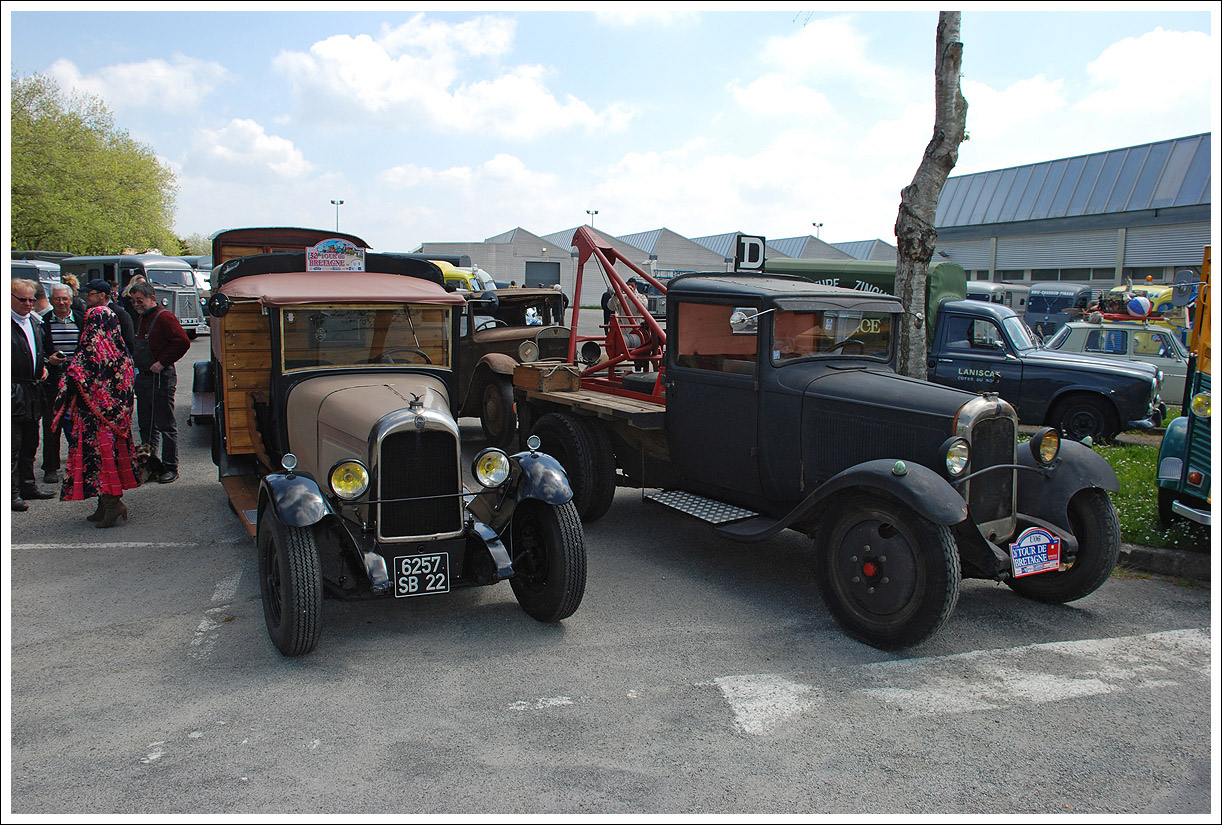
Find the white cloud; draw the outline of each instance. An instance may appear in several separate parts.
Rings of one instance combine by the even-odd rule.
[[[1112,45],[1086,67],[1094,89],[1074,106],[1083,113],[1110,115],[1133,106],[1134,101],[1141,101],[1146,113],[1164,113],[1187,102],[1191,105],[1199,102],[1200,96],[1216,79],[1216,45],[1204,32],[1175,32],[1157,28],[1139,37],[1130,37]]]
[[[635,115],[633,108],[614,103],[599,111],[571,94],[560,99],[546,85],[547,68],[537,65],[522,65],[500,70],[488,58],[504,55],[511,49],[515,30],[513,20],[485,16],[453,25],[416,16],[403,25],[382,31],[380,37],[336,35],[315,43],[308,52],[280,52],[272,66],[291,81],[304,107],[316,112],[354,110],[378,116],[379,124],[396,128],[420,128],[453,133],[486,133],[503,138],[531,141],[551,132],[575,128],[622,130]],[[499,73],[481,77],[486,65]]]
[[[197,176],[204,167],[214,176],[239,180],[256,179],[274,183],[301,179],[313,171],[315,166],[304,159],[302,152],[289,140],[275,135],[268,135],[260,124],[248,119],[235,119],[220,130],[199,130],[186,164]]]
[[[694,23],[699,19],[699,14],[694,11],[642,10],[603,10],[594,12],[595,18],[599,24],[614,27],[628,27],[640,25],[659,26],[667,26]]]
[[[219,64],[175,54],[170,60],[154,59],[105,67],[92,74],[83,75],[72,61],[60,58],[49,67],[48,74],[64,88],[73,88],[101,97],[111,109],[159,108],[169,112],[193,111],[221,83],[231,79],[231,73]]]

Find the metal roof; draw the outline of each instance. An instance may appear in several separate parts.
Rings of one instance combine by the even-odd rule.
[[[871,239],[862,241],[831,244],[835,248],[857,260],[878,261],[896,261],[897,247],[880,239]]]
[[[937,228],[1026,221],[1210,204],[1211,198],[1211,133],[1197,135],[1039,163],[948,178],[939,199],[935,222]]]
[[[663,231],[662,229],[657,229],[651,231],[621,236],[617,236],[619,240],[629,244],[649,254],[653,254],[656,245]]]

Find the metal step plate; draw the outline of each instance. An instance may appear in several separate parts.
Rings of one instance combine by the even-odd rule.
[[[676,490],[661,490],[644,495],[647,499],[700,519],[712,524],[724,524],[757,516],[758,513],[730,504],[718,501],[687,492]]]

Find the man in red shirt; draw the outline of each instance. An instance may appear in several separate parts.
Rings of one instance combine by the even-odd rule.
[[[135,381],[140,438],[156,452],[160,443],[162,471],[156,480],[161,483],[169,483],[178,479],[177,429],[174,402],[177,381],[174,364],[185,355],[190,346],[190,341],[176,316],[158,304],[154,287],[145,281],[131,286],[129,296],[139,316],[132,356],[138,371]]]

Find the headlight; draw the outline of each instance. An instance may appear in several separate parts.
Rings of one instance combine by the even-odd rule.
[[[952,440],[945,448],[945,463],[947,472],[953,479],[962,475],[967,471],[970,461],[970,447],[966,439],[960,437]]]
[[[369,475],[367,469],[358,460],[345,460],[336,464],[329,474],[329,483],[332,490],[340,499],[350,501],[362,496],[369,487]]]
[[[1208,420],[1211,416],[1211,393],[1207,392],[1203,392],[1195,394],[1191,401],[1191,409],[1194,415]]]
[[[472,467],[472,473],[476,480],[484,487],[498,487],[506,481],[510,472],[510,460],[505,452],[497,448],[487,448],[478,454],[474,460]]]
[[[1041,428],[1029,441],[1030,450],[1037,463],[1043,466],[1050,466],[1058,456],[1061,441],[1059,432],[1053,428]]]
[[[519,346],[518,351],[521,362],[526,363],[530,363],[538,360],[540,352],[536,342],[528,340],[522,342]]]

